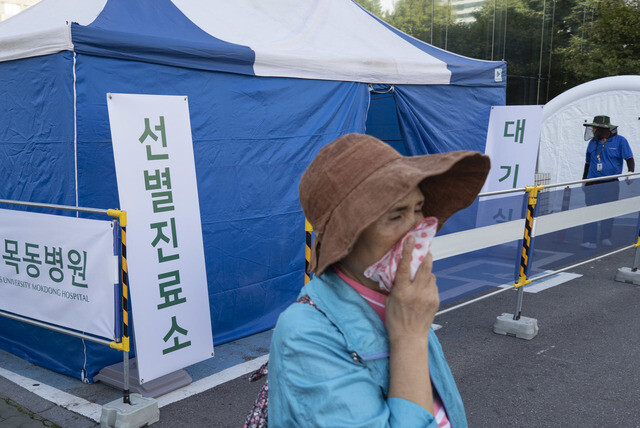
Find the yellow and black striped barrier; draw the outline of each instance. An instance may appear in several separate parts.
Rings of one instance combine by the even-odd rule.
[[[128,313],[128,277],[126,251],[126,234],[127,216],[126,211],[112,209],[108,210],[108,215],[118,218],[121,231],[121,261],[122,267],[121,271],[122,291],[122,320],[123,324],[122,337],[122,342],[112,342],[110,347],[116,349],[129,352]]]
[[[523,293],[523,286],[531,283],[531,280],[527,278],[528,269],[528,265],[532,243],[532,235],[533,223],[537,201],[538,192],[544,188],[544,186],[540,185],[538,186],[528,186],[524,188],[528,194],[528,199],[525,222],[525,226],[518,281],[513,285],[518,292],[516,307],[513,318],[515,320],[519,320],[521,316]]]
[[[129,320],[128,313],[128,286],[129,288],[127,261],[126,240],[127,212],[113,209],[112,209],[108,211],[108,215],[118,218],[120,227],[121,247],[121,260],[122,306],[122,335],[121,342],[111,342],[110,347],[124,352],[125,356],[124,361],[124,370],[125,378],[123,394],[123,403],[130,403],[130,394],[128,382],[128,354],[130,350],[130,341],[128,329]]]
[[[305,232],[306,236],[305,257],[305,273],[304,284],[306,285],[310,280],[310,276],[309,269],[311,253],[312,237],[313,228],[305,217]]]
[[[633,272],[637,272],[640,266],[640,227],[639,230],[639,235],[637,241],[634,245],[635,250],[634,261],[631,270]]]
[[[531,282],[531,280],[526,278],[531,246],[531,239],[535,209],[537,202],[537,193],[545,187],[540,185],[541,186],[532,186],[524,187],[529,195],[526,214],[521,258],[520,265],[518,282],[514,284],[514,288],[519,288]]]

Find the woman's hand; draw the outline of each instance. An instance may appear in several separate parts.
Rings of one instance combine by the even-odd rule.
[[[411,279],[410,267],[411,255],[416,242],[411,236],[405,242],[394,285],[386,301],[386,326],[389,334],[390,352],[390,373],[389,396],[401,398],[411,401],[423,407],[433,415],[433,395],[429,373],[428,348],[428,336],[430,327],[439,306],[439,298],[435,278],[432,272],[432,257],[430,252],[420,265],[413,281]]]
[[[389,335],[391,341],[404,337],[411,338],[415,340],[427,340],[429,329],[439,306],[439,297],[435,277],[432,273],[432,256],[429,252],[418,269],[413,281],[411,280],[410,263],[415,241],[414,237],[409,237],[404,243],[402,258],[399,264],[393,288],[386,300],[386,324]]]

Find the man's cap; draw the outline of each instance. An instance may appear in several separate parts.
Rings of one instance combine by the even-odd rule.
[[[610,117],[605,115],[598,115],[593,118],[593,122],[589,123],[584,123],[583,126],[587,126],[594,127],[603,128],[607,129],[612,130],[618,127],[617,125],[612,125],[610,122]]]

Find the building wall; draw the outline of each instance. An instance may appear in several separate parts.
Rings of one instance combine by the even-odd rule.
[[[39,2],[41,0],[0,0],[0,21],[7,19],[17,14],[23,10]]]
[[[456,14],[456,21],[464,23],[471,23],[475,21],[475,19],[472,14],[474,12],[480,9],[486,0],[451,0],[451,5],[452,9]]]

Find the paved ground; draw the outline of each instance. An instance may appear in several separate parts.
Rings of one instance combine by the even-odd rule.
[[[525,293],[522,315],[538,319],[540,334],[530,341],[493,334],[492,327],[495,317],[505,312],[513,312],[515,305],[515,292],[509,291],[438,317],[435,322],[443,326],[438,334],[463,397],[471,427],[599,427],[603,426],[640,427],[640,358],[637,351],[640,341],[640,286],[612,281],[617,268],[632,265],[633,251],[629,250],[575,269],[581,277],[535,294]],[[250,384],[244,376],[182,400],[161,406],[159,427],[240,427],[262,383]],[[97,426],[97,422],[45,400],[0,376],[0,428],[58,426],[66,428]],[[107,392],[94,392],[108,387],[97,384],[76,387],[83,394],[102,398],[94,401],[106,400]],[[220,347],[216,349],[223,357],[225,348],[231,353],[237,352],[231,343],[227,348]],[[112,397],[119,393],[112,389]]]
[[[44,415],[53,409],[58,409],[58,406],[20,388],[15,386],[9,381],[0,376],[0,427],[5,428],[29,428],[58,427],[62,426],[51,421]],[[65,413],[72,418],[77,419],[77,417],[71,412],[61,409],[59,413]],[[54,417],[64,424],[65,418]]]

